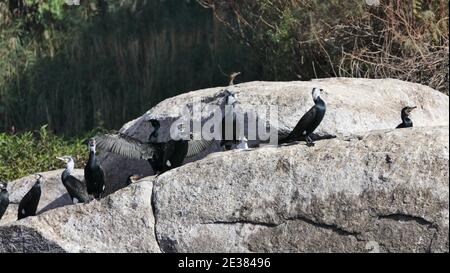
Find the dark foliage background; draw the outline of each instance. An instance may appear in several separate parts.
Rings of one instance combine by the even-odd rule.
[[[258,78],[258,66],[251,59],[249,49],[230,39],[222,25],[215,20],[213,14],[193,1],[168,0],[164,1],[155,0],[147,1],[130,0],[124,1],[81,1],[79,6],[65,4],[64,0],[43,1],[39,0],[11,0],[0,3],[0,38],[0,129],[7,132],[13,126],[20,131],[35,129],[46,123],[51,131],[68,136],[81,134],[96,127],[119,128],[125,122],[138,116],[163,99],[188,91],[228,83],[224,74],[236,70],[243,71],[243,79],[249,80]]]

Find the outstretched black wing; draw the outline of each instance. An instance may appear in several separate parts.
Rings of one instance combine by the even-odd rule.
[[[200,153],[210,147],[214,142],[214,140],[192,140],[188,141],[188,150],[186,156],[188,158],[192,157]]]
[[[158,152],[154,144],[148,143],[144,143],[132,137],[120,133],[118,134],[108,134],[97,136],[95,137],[98,147],[103,150],[120,155],[127,157],[146,160],[152,158],[155,152]]]

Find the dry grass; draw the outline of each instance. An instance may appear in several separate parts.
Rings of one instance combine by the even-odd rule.
[[[448,94],[448,54],[449,50],[448,37],[448,1],[440,0],[415,0],[411,1],[393,0],[382,1],[379,6],[369,6],[364,1],[356,0],[349,1],[335,0],[326,1],[300,0],[281,1],[273,0],[246,0],[238,1],[198,0],[205,7],[213,9],[217,18],[222,22],[238,37],[257,52],[262,59],[267,63],[266,76],[275,79],[290,79],[296,77],[304,79],[335,76],[381,78],[395,78],[425,84]]]

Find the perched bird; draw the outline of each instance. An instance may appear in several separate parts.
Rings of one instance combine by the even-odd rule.
[[[39,174],[37,174],[36,182],[35,183],[32,187],[25,195],[22,199],[19,204],[18,211],[18,220],[25,218],[29,216],[35,216],[40,199],[41,195],[41,184],[43,181],[43,176]]]
[[[312,146],[314,145],[311,135],[321,122],[322,121],[326,111],[326,105],[324,101],[320,97],[320,93],[324,90],[317,88],[313,88],[312,93],[313,100],[315,104],[299,121],[293,130],[285,137],[280,137],[279,144],[287,143],[302,140],[306,140],[308,146]]]
[[[75,163],[72,157],[68,156],[56,157],[58,159],[66,163],[66,168],[63,172],[61,176],[61,180],[67,191],[73,203],[73,204],[89,202],[90,200],[89,196],[87,192],[86,184],[81,181],[70,174],[73,172]]]
[[[149,120],[152,124],[153,130],[149,137],[149,142],[142,142],[134,138],[121,133],[117,134],[108,134],[96,136],[98,147],[102,150],[131,158],[147,160],[150,164],[154,173],[159,174],[163,173],[168,170],[181,166],[185,158],[193,157],[209,147],[214,141],[185,139],[182,135],[186,134],[183,128],[179,127],[176,133],[178,135],[166,142],[155,142],[160,128],[160,123],[156,120]]]
[[[0,180],[0,219],[1,219],[6,211],[7,207],[8,207],[10,202],[9,199],[9,194],[7,190],[7,185],[5,182],[1,182]]]
[[[128,176],[126,183],[127,186],[131,185],[133,183],[137,182],[141,177],[142,176],[135,175],[132,175]]]
[[[241,74],[241,72],[234,72],[230,74],[229,77],[229,86],[235,85],[234,84],[234,80],[237,76]]]
[[[104,172],[102,168],[98,163],[96,159],[96,142],[95,138],[91,138],[88,142],[89,153],[89,157],[84,170],[84,176],[86,184],[87,189],[87,193],[94,196],[94,198],[101,198],[105,188],[105,178]]]
[[[221,139],[220,146],[224,147],[226,151],[232,149],[233,145],[237,145],[239,142],[240,131],[240,127],[236,119],[235,106],[238,102],[237,101],[237,96],[232,92],[228,90],[225,90],[225,107],[224,116],[222,120],[221,127]]]
[[[402,123],[397,126],[396,128],[406,128],[413,127],[413,123],[409,116],[412,110],[413,110],[418,107],[415,106],[413,107],[404,107],[401,111],[401,115]]]

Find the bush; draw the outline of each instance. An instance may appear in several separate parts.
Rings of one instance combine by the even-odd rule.
[[[448,37],[449,1],[439,0],[415,0],[411,1],[391,0],[332,0],[328,1],[314,0],[295,0],[291,1],[271,0],[250,0],[234,1],[212,0],[196,0],[204,6],[213,9],[217,18],[236,34],[235,35],[254,50],[265,65],[265,77],[277,80],[288,80],[298,78],[305,80],[313,78],[343,76],[347,77],[394,78],[425,84],[448,94],[448,64],[449,50]]]
[[[80,6],[67,6],[64,0],[8,0],[23,3],[22,7],[12,10],[5,1],[0,1],[0,131],[14,126],[20,130],[33,130],[46,123],[57,134],[74,135],[86,132],[96,127],[118,128],[124,123],[135,118],[162,100],[186,91],[226,84],[227,80],[220,72],[219,65],[227,73],[238,69],[242,71],[250,67],[241,79],[251,77],[254,67],[246,61],[246,55],[241,52],[242,46],[230,43],[220,24],[213,24],[214,19],[210,11],[202,8],[194,1],[168,0],[164,1],[118,0],[82,0]]]
[[[5,181],[9,181],[31,174],[44,171],[62,168],[64,167],[64,163],[56,159],[57,156],[69,155],[73,157],[78,168],[83,168],[88,156],[87,148],[82,138],[70,140],[65,140],[61,137],[56,136],[49,131],[46,126],[42,126],[39,131],[16,134],[0,133],[0,180]]]

